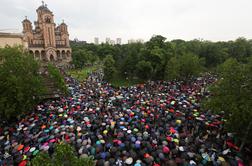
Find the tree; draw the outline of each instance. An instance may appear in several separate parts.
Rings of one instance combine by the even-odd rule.
[[[231,57],[235,58],[240,62],[246,62],[247,58],[252,55],[252,46],[250,42],[245,38],[239,37],[241,38],[236,39],[234,42],[230,42],[229,45],[229,53],[231,56]]]
[[[183,55],[179,57],[180,70],[179,74],[180,72],[180,77],[183,78],[188,78],[192,76],[197,76],[202,70],[202,66],[201,61],[197,55],[190,54],[187,54]]]
[[[211,68],[213,68],[221,64],[227,59],[229,55],[228,54],[228,49],[224,46],[222,46],[222,43],[221,43],[203,42],[202,45],[201,50],[200,48],[199,56],[205,58],[206,63],[206,67]]]
[[[67,93],[67,88],[65,83],[64,78],[60,72],[58,68],[57,68],[51,64],[48,64],[48,72],[52,80],[55,84],[56,88],[57,88],[62,92],[65,94]]]
[[[226,119],[227,119],[226,127],[230,132],[234,132],[241,141],[241,150],[246,143],[252,143],[252,111],[251,113],[252,103],[251,101],[252,97],[252,57],[248,64],[243,64],[239,63],[236,59],[230,58],[221,65],[219,69],[221,78],[212,88],[213,97],[210,98],[206,104],[207,108],[211,109],[217,112],[223,111]]]
[[[165,79],[168,80],[172,80],[180,77],[179,71],[180,69],[181,64],[180,66],[179,61],[177,57],[172,57],[169,61],[166,66],[165,73]]]
[[[93,54],[93,52],[85,49],[77,49],[79,50],[74,50],[73,53],[73,64],[74,64],[76,68],[82,68],[86,65],[90,63],[93,63],[98,59],[96,55]]]
[[[166,38],[160,35],[156,35],[152,37],[146,44],[148,49],[153,49],[155,47],[164,48],[165,46],[165,42]]]
[[[197,76],[202,70],[202,63],[201,58],[200,60],[198,56],[191,54],[185,54],[181,56],[172,57],[168,62],[166,66],[165,73],[165,78],[169,80],[174,79],[184,79],[189,78],[193,76]]]
[[[68,144],[64,143],[62,144],[58,144],[55,149],[55,151],[52,156],[51,158],[48,153],[42,152],[37,155],[33,160],[32,158],[31,164],[34,166],[76,166],[94,166],[95,164],[95,160],[94,162],[93,157],[78,158],[75,153],[73,147],[72,147]]]
[[[112,79],[115,72],[116,72],[115,65],[115,60],[114,60],[112,55],[108,55],[104,60],[104,76],[106,80],[110,80]]]
[[[7,47],[0,49],[0,59],[2,60],[2,64],[0,61],[0,114],[2,118],[10,119],[18,116],[25,112],[26,112],[32,109],[34,105],[38,102],[38,98],[36,97],[43,93],[46,90],[43,88],[42,79],[38,72],[40,67],[38,62],[34,60],[32,56],[19,47],[14,48]]]
[[[153,70],[151,63],[143,60],[139,62],[138,62],[136,66],[137,74],[138,77],[145,80],[151,78]]]

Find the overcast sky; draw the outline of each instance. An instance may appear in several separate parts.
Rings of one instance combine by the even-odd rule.
[[[80,40],[85,40],[92,43],[95,37],[99,37],[100,41],[104,41],[106,37],[114,38],[121,37],[124,42],[132,38],[136,39],[141,38],[146,41],[154,34],[159,34],[165,36],[168,40],[177,39],[189,40],[202,38],[202,39],[215,41],[220,40],[232,40],[242,36],[251,39],[252,37],[252,0],[45,0],[45,2],[53,13],[57,24],[61,23],[63,18],[69,27],[70,39],[78,38]],[[33,22],[36,18],[36,10],[41,4],[41,0],[0,0],[0,31],[4,29],[16,29],[21,32],[22,28],[21,22],[26,15]]]

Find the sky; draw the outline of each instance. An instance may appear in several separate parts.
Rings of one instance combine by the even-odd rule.
[[[147,41],[154,35],[161,35],[167,38],[167,40],[180,39],[186,40],[201,39],[215,41],[221,41],[234,40],[239,37],[252,38],[252,0],[44,0],[48,7],[54,14],[55,23],[60,24],[63,19],[68,26],[69,33],[71,39],[77,38],[84,41],[93,42],[95,37],[99,37],[100,42],[105,40],[106,36],[114,40],[119,37],[125,43],[130,39],[143,39]],[[22,32],[22,20],[27,16],[33,23],[36,19],[36,9],[42,4],[40,0],[0,0],[0,32],[4,30]]]

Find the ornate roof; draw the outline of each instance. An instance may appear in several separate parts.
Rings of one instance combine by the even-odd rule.
[[[45,3],[42,1],[42,5],[38,7],[37,12],[38,10],[45,11],[53,13],[47,8],[47,4],[43,4]]]
[[[23,22],[27,22],[31,23],[31,21],[27,19],[27,15],[24,20],[23,21]]]

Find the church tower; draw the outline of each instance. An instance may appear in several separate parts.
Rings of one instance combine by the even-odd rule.
[[[32,44],[33,37],[32,28],[32,24],[27,18],[27,17],[23,20],[22,25],[23,23],[23,31],[25,38],[23,39],[27,42],[29,43],[27,44]]]
[[[44,46],[47,47],[56,47],[55,36],[55,29],[54,16],[52,12],[48,9],[46,4],[43,3],[36,11],[37,11],[38,20],[37,23],[39,27],[39,28],[43,30]]]
[[[63,21],[59,26],[59,30],[61,33],[61,40],[65,42],[64,43],[68,48],[70,46],[69,41],[69,36],[67,28],[67,26],[64,22],[64,19]]]
[[[51,62],[58,66],[62,66],[67,65],[71,62],[72,58],[71,53],[72,51],[70,47],[69,40],[69,35],[68,31],[67,26],[63,21],[60,25],[56,27],[53,12],[48,9],[47,5],[42,2],[42,5],[38,7],[36,11],[37,13],[37,20],[33,22],[35,27],[33,30],[32,23],[26,18],[23,22],[23,27],[24,39],[28,42],[28,46],[29,52],[33,55],[35,59],[39,60],[45,64],[50,61]]]

